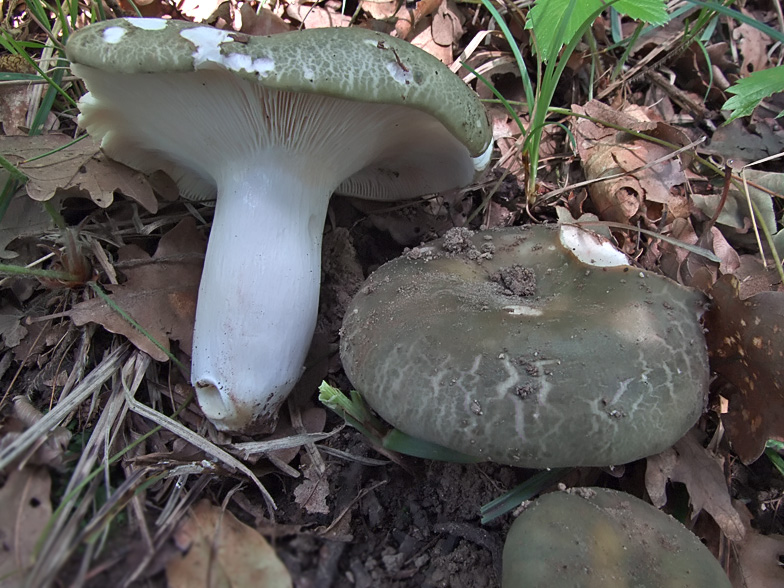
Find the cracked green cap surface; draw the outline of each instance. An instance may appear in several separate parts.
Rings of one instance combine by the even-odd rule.
[[[341,340],[341,360],[351,383],[383,418],[403,432],[488,461],[533,468],[618,465],[662,451],[673,444],[696,422],[704,407],[709,373],[705,340],[699,320],[704,297],[661,276],[626,265],[625,256],[610,246],[580,242],[585,234],[574,227],[529,226],[473,233],[455,228],[444,236],[380,267],[363,285],[345,315]]]
[[[95,23],[72,34],[66,46],[67,57],[74,63],[119,73],[182,73],[217,67],[234,71],[239,76],[277,90],[310,93],[358,101],[402,105],[420,110],[434,116],[462,142],[474,158],[477,169],[487,167],[492,134],[485,110],[475,93],[437,59],[413,45],[381,33],[358,28],[312,29],[263,37],[255,37],[182,21],[156,19],[128,18]]]

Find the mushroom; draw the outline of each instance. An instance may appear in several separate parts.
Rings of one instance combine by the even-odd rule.
[[[666,586],[677,586],[681,588],[730,588],[731,584],[719,563],[699,539],[673,518],[640,499],[625,493],[603,488],[577,488],[567,491],[553,492],[540,497],[527,507],[510,528],[504,545],[502,583],[503,588],[521,588],[577,586],[660,588]]]
[[[219,429],[255,431],[272,429],[279,405],[299,379],[315,325],[319,292],[321,236],[331,193],[380,200],[398,200],[468,185],[488,164],[492,148],[488,118],[476,95],[438,60],[410,44],[377,32],[357,29],[317,29],[259,38],[182,21],[129,18],[96,23],[72,34],[65,48],[75,74],[83,79],[89,91],[80,102],[79,124],[101,140],[102,149],[111,157],[144,172],[165,171],[177,182],[184,197],[196,200],[218,196],[198,298],[192,356],[192,380],[203,412]]]
[[[380,416],[404,433],[480,459],[530,468],[616,465],[654,454],[674,444],[696,421],[704,409],[709,375],[706,346],[699,318],[703,310],[703,296],[655,273],[630,267],[625,256],[604,239],[571,225],[518,227],[473,233],[465,229],[451,229],[444,238],[414,249],[374,271],[353,299],[343,320],[340,354],[346,374],[355,388]]]

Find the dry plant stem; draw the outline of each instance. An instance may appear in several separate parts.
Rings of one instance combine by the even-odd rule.
[[[276,509],[275,501],[253,472],[245,465],[228,453],[176,421],[137,401],[133,396],[131,390],[126,389],[126,397],[130,410],[166,429],[218,460],[231,469],[240,471],[250,479],[260,491],[271,513]]]
[[[715,224],[719,217],[721,212],[723,209],[728,196],[732,177],[732,169],[729,165],[725,165],[724,182],[722,193],[719,203],[713,216],[708,222],[705,227],[705,233],[709,232]]]
[[[108,465],[108,456],[105,452],[112,429],[125,404],[122,392],[116,382],[114,388],[75,467],[65,491],[65,497],[52,516],[48,529],[44,532],[36,563],[28,578],[29,584],[35,586],[47,586],[56,578],[61,567],[79,546],[74,540],[93,503],[92,499],[103,481],[94,472],[97,463],[102,462],[104,474]],[[110,375],[115,375],[120,368],[120,362],[117,360]],[[101,387],[95,387],[91,392],[97,392]],[[62,405],[58,405],[52,412],[56,411]],[[127,349],[123,356],[127,355]]]
[[[128,352],[128,344],[123,344],[111,353],[91,372],[83,380],[68,397],[63,400],[34,425],[25,431],[8,446],[0,450],[0,470],[9,466],[12,461],[19,457],[33,444],[41,437],[46,435],[55,428],[88,397],[97,392],[106,381],[115,374]]]
[[[310,458],[312,463],[319,475],[322,475],[326,470],[326,465],[315,444],[311,442],[307,442],[304,446],[307,453]],[[288,406],[292,425],[297,433],[304,434],[308,433],[302,421],[302,416],[299,406],[291,399],[289,399]]]

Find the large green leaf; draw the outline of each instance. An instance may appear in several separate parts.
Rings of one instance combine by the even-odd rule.
[[[605,2],[601,0],[537,0],[530,12],[526,27],[533,29],[536,36],[541,57],[545,62],[556,56],[560,48],[572,41],[584,23],[592,19],[610,4],[621,14],[656,25],[664,24],[669,18],[663,0],[617,0],[613,2]],[[556,39],[563,21],[568,16],[568,20],[560,39]]]

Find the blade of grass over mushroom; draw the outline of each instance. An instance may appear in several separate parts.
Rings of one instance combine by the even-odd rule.
[[[435,443],[430,442],[414,437],[403,432],[396,428],[392,428],[383,439],[383,447],[395,452],[410,456],[433,460],[457,463],[479,463],[484,461],[482,458],[471,456]]]
[[[372,415],[357,391],[351,390],[351,399],[338,389],[323,381],[319,388],[319,400],[328,408],[344,418],[346,422],[358,430],[373,444],[401,454],[428,459],[459,463],[476,463],[482,460],[434,443],[428,442],[411,436],[395,428],[391,428]]]
[[[480,512],[482,524],[486,524],[520,506],[523,502],[532,498],[557,482],[573,469],[569,468],[557,468],[536,473],[530,478],[506,493],[481,507]]]
[[[526,129],[517,113],[513,107],[500,91],[481,74],[467,63],[465,62],[461,62],[462,67],[463,67],[471,73],[494,94],[500,103],[506,110],[513,119],[523,135],[526,133]]]
[[[611,221],[597,220],[599,221],[576,221],[570,224],[581,227],[588,226],[603,226],[611,228],[633,231],[658,239],[683,249],[717,263],[721,262],[720,258],[713,252],[698,246],[683,242],[670,236],[657,233],[653,231],[632,225]]]

